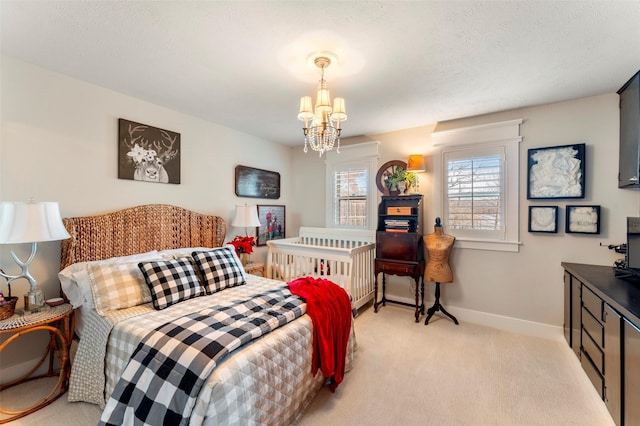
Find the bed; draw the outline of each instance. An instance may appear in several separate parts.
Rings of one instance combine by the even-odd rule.
[[[267,263],[267,277],[284,281],[288,281],[294,278],[304,276],[324,277],[341,286],[351,295],[355,310],[373,299],[373,295],[375,280],[374,268],[375,250],[375,231],[310,227],[300,227],[299,237],[267,241],[268,246]]]
[[[145,205],[100,215],[62,219],[71,237],[62,243],[60,279],[63,291],[76,310],[79,340],[72,365],[68,399],[72,401],[85,401],[105,407],[134,350],[151,330],[188,312],[200,311],[213,305],[222,306],[282,287],[282,282],[240,272],[246,284],[223,288],[211,294],[187,298],[159,309],[154,308],[159,299],[154,296],[150,302],[140,282],[140,264],[155,264],[165,262],[181,262],[192,253],[200,255],[224,250],[225,223],[221,217],[199,214],[176,206],[164,205]],[[295,422],[325,382],[322,374],[312,375],[313,339],[312,321],[307,314],[303,315],[240,347],[220,360],[198,393],[188,424],[290,424]],[[345,368],[350,369],[355,345],[355,337],[351,327]]]

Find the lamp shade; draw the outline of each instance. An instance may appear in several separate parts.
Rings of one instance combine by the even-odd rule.
[[[258,215],[256,206],[241,205],[237,205],[236,208],[235,216],[232,222],[232,227],[259,227],[260,223]]]
[[[421,154],[413,154],[409,155],[407,163],[407,171],[412,172],[425,172],[425,165],[424,156]]]
[[[334,100],[334,106],[333,110],[332,115],[333,118],[339,121],[346,121],[347,117],[344,98],[340,97],[336,97]]]
[[[62,240],[70,237],[63,224],[57,202],[2,202],[0,205],[0,244],[11,244]]]

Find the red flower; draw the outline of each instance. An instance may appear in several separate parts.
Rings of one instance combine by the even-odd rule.
[[[231,241],[227,244],[233,245],[237,254],[245,253],[250,254],[253,252],[253,247],[255,244],[255,238],[251,236],[237,236]]]

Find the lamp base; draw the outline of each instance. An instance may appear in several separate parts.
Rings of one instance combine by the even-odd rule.
[[[45,305],[45,301],[44,294],[39,287],[31,290],[26,294],[24,296],[24,310],[32,312],[38,312]]]

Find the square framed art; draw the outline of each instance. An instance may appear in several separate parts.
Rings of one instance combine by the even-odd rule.
[[[566,232],[569,233],[596,234],[600,233],[600,205],[566,205]]]
[[[559,210],[558,206],[529,206],[529,212],[528,231],[531,232],[554,233],[558,233],[558,222]]]
[[[585,198],[585,144],[580,144],[528,149],[527,188],[527,199]]]
[[[257,205],[258,212],[258,216],[260,223],[257,234],[257,245],[260,246],[266,245],[267,241],[285,238],[285,205]]]

